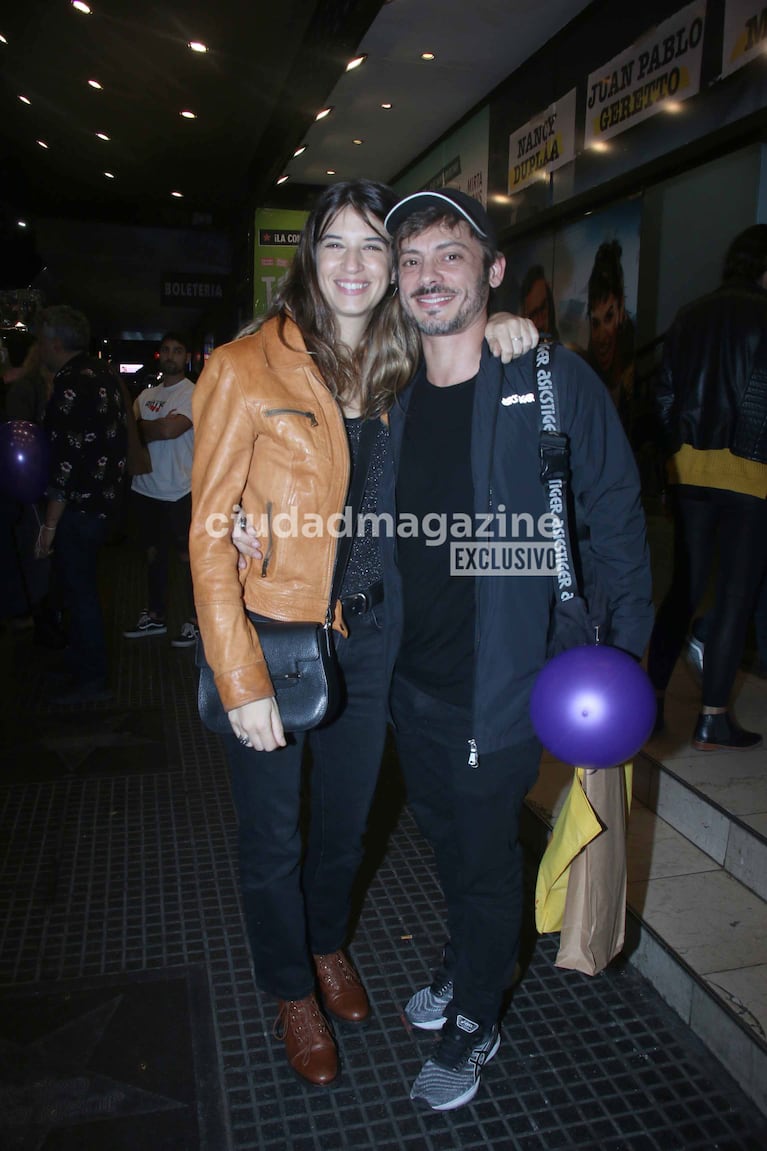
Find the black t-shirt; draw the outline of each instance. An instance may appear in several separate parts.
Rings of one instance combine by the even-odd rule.
[[[415,383],[405,421],[397,485],[397,535],[398,565],[402,575],[405,627],[396,669],[423,690],[455,704],[470,706],[472,694],[475,614],[473,577],[450,575],[450,527],[455,515],[473,516],[474,499],[471,466],[471,429],[475,379],[447,387],[436,387],[421,376]]]

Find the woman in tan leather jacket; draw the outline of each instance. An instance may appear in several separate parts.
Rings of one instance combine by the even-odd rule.
[[[362,838],[375,788],[385,739],[387,686],[383,681],[381,560],[375,536],[355,536],[336,612],[336,646],[345,688],[344,706],[335,720],[311,732],[310,827],[303,866],[300,822],[303,737],[286,736],[258,639],[244,609],[275,619],[323,621],[327,611],[337,540],[330,531],[301,533],[304,516],[326,525],[342,511],[363,420],[379,421],[361,512],[374,512],[386,445],[385,413],[398,389],[410,379],[420,354],[417,338],[402,320],[392,285],[390,242],[382,221],[397,199],[386,186],[361,179],[327,187],[308,218],[290,271],[268,316],[243,337],[214,351],[196,387],[194,402],[195,448],[190,550],[198,618],[205,649],[233,733],[225,742],[239,824],[240,875],[246,921],[257,984],[280,1001],[275,1034],[284,1040],[290,1066],[311,1083],[328,1084],[338,1072],[336,1043],[314,992],[318,985],[326,1012],[345,1021],[360,1021],[370,1012],[366,992],[342,947],[347,936],[351,890],[362,856]],[[260,544],[239,569],[231,531],[234,508],[258,525]],[[510,359],[511,337],[532,346],[526,320],[495,324],[499,353]],[[271,531],[279,514],[287,530]]]

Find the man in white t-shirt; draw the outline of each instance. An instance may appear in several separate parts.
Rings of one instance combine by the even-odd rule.
[[[187,618],[179,635],[171,641],[173,647],[194,646],[197,634],[188,547],[188,538],[191,519],[191,476],[193,452],[192,397],[195,385],[186,376],[188,350],[184,337],[169,331],[160,343],[158,365],[162,375],[159,385],[143,389],[133,405],[140,435],[150,452],[152,471],[133,477],[131,499],[148,561],[148,606],[141,612],[136,626],[122,633],[129,639],[165,634],[167,630],[165,614],[170,550],[175,547],[184,575],[186,604],[183,610]]]

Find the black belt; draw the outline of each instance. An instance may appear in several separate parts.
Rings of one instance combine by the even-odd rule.
[[[384,586],[382,581],[378,581],[364,591],[342,596],[340,600],[344,614],[350,616],[356,616],[364,614],[383,601],[384,595]]]

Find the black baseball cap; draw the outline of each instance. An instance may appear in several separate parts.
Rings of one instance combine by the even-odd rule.
[[[437,190],[433,189],[416,192],[402,199],[387,215],[384,224],[392,236],[397,229],[408,217],[429,207],[447,207],[452,209],[469,222],[479,235],[486,239],[497,249],[497,235],[494,227],[481,203],[476,199],[460,189],[447,187]]]

